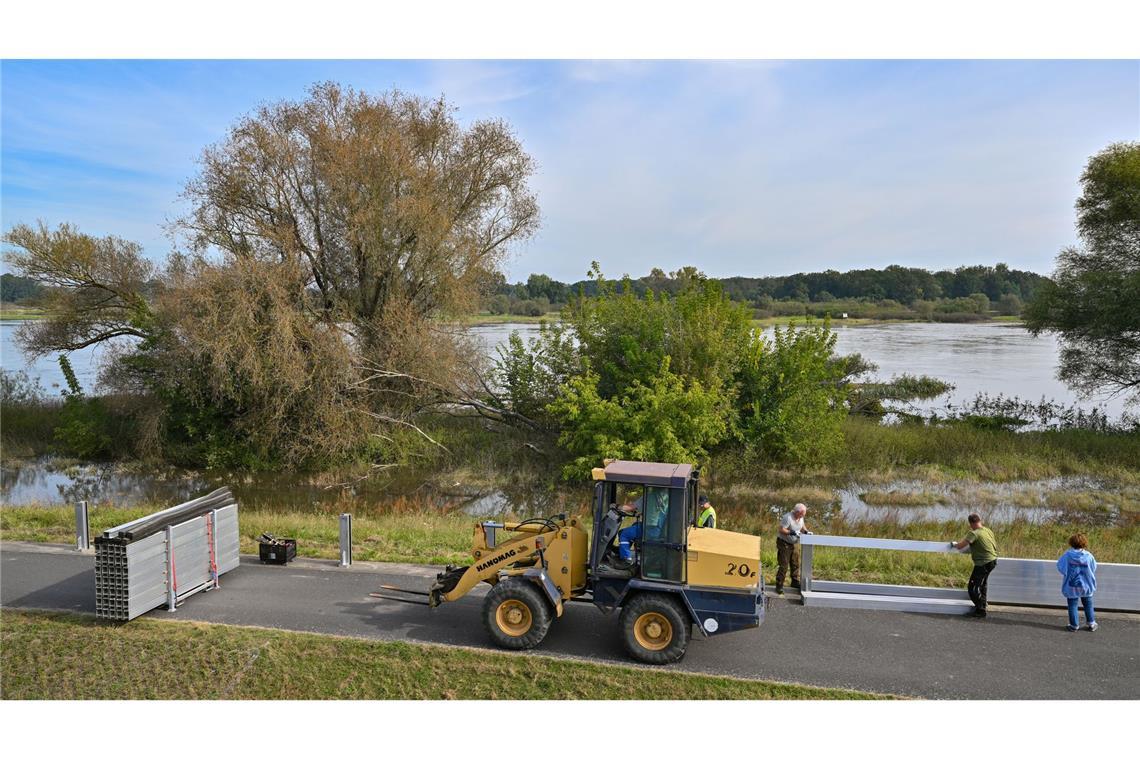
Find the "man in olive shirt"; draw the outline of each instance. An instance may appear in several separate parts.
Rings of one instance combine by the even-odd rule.
[[[970,514],[968,518],[970,530],[962,541],[950,543],[952,548],[959,550],[969,546],[973,561],[974,567],[968,583],[968,593],[975,607],[974,616],[986,618],[988,576],[997,565],[997,557],[996,538],[991,530],[983,525],[982,520],[978,514]]]

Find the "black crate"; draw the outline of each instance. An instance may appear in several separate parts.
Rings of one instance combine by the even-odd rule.
[[[259,542],[259,556],[262,563],[283,565],[296,558],[297,544],[297,540],[289,538],[279,538],[278,541],[283,543],[273,543]]]

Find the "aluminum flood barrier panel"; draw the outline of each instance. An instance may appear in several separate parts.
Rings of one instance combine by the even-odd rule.
[[[804,605],[954,614],[967,614],[974,609],[964,588],[970,567],[963,565],[962,588],[939,588],[817,580],[812,577],[814,547],[819,546],[941,553],[963,553],[950,547],[949,542],[901,540],[807,534],[802,536],[801,585]],[[1060,591],[1061,579],[1054,560],[999,558],[997,565],[987,581],[987,599],[991,603],[1065,608],[1066,603]],[[1140,565],[1116,563],[1098,563],[1095,605],[1098,610],[1140,612]]]
[[[219,489],[203,497],[107,530],[96,540],[96,616],[125,622],[165,604],[171,609],[184,599],[197,592],[218,587],[221,575],[239,565],[239,538],[238,507],[228,489]]]

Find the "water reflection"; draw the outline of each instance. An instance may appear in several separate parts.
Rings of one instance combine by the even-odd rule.
[[[288,473],[237,473],[133,468],[112,464],[79,464],[45,457],[37,461],[5,464],[0,470],[0,504],[57,506],[81,500],[122,506],[177,503],[223,485],[230,486],[241,503],[250,508],[284,511],[299,510],[332,514],[351,509],[357,513],[432,510],[464,513],[476,518],[520,518],[561,513],[579,514],[589,510],[589,496],[577,488],[551,489],[524,483],[503,490],[454,483],[442,484],[410,472],[399,477],[379,477],[342,483],[328,474],[311,476]],[[969,512],[981,512],[990,524],[1006,524],[1016,521],[1112,526],[1123,522],[1122,504],[1140,499],[1137,489],[1107,484],[1089,476],[997,483],[962,481],[938,484],[909,479],[868,486],[854,482],[827,488],[815,488],[816,498],[808,498],[813,521],[822,527],[834,520],[899,524],[962,521]],[[729,510],[767,511],[776,519],[793,504],[771,504],[728,483],[709,484],[716,504]]]

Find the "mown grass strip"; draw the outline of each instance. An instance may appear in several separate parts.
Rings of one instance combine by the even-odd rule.
[[[418,564],[470,564],[472,533],[477,519],[467,515],[419,512],[388,514],[355,514],[353,557],[358,561],[399,562]],[[963,587],[971,566],[969,555],[915,553],[820,547],[815,554],[813,575],[820,579],[944,587]],[[1001,556],[1053,560],[1066,550],[1068,537],[1078,528],[1087,535],[1097,561],[1140,564],[1140,524],[1110,527],[1019,522],[993,526]],[[336,514],[248,509],[240,510],[241,552],[257,554],[257,536],[264,532],[298,539],[298,552],[301,557],[332,559],[339,558],[339,528]],[[5,507],[0,510],[0,535],[4,540],[61,543],[74,542],[74,512],[69,506],[51,507]],[[825,526],[813,524],[815,532],[869,537],[937,541],[960,540],[967,528],[961,523],[848,522],[838,517]],[[769,512],[723,508],[719,516],[723,528],[761,536],[761,562],[767,584],[775,583],[775,519]],[[107,528],[158,510],[162,504],[120,509],[101,505],[91,510],[92,535],[98,535]]]
[[[682,673],[667,670],[604,665],[525,654],[507,654],[401,642],[385,642],[202,623],[137,620],[127,625],[110,624],[73,614],[5,610],[0,614],[1,678],[4,699],[675,699],[884,699],[883,695],[837,689]]]

